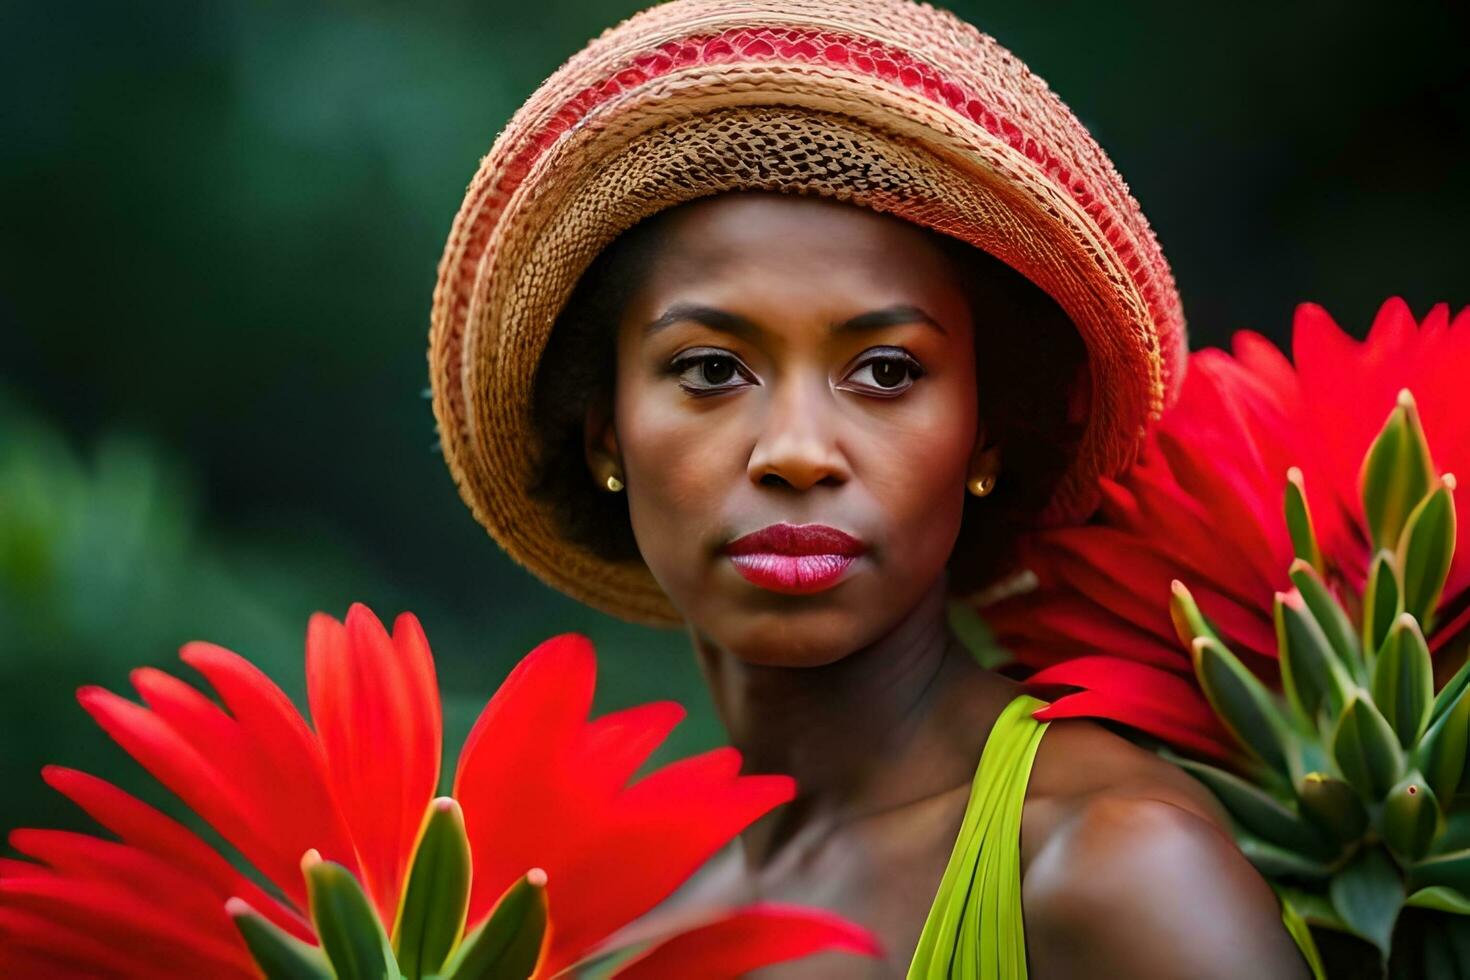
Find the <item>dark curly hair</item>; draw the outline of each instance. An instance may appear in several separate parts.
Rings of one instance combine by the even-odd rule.
[[[983,499],[966,494],[960,535],[949,564],[951,590],[964,594],[988,585],[1012,570],[1016,542],[1036,521],[1073,456],[1084,421],[1074,407],[1085,390],[1086,349],[1073,323],[1049,295],[995,257],[965,242],[920,226],[950,261],[966,293],[973,320],[979,411],[989,441],[999,447],[1001,467],[995,490]],[[661,239],[660,230],[673,208],[658,212],[622,233],[587,268],[555,323],[537,370],[533,393],[533,421],[540,449],[531,494],[550,507],[564,535],[609,561],[641,561],[623,495],[603,493],[594,485],[584,458],[585,409],[596,398],[611,399],[617,325],[629,298],[641,283]]]

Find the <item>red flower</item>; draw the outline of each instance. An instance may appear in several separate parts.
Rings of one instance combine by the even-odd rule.
[[[1372,557],[1357,481],[1363,457],[1403,388],[1412,391],[1435,460],[1444,472],[1470,473],[1470,308],[1453,318],[1441,303],[1419,324],[1401,299],[1384,303],[1363,343],[1351,339],[1315,304],[1303,304],[1295,313],[1292,362],[1258,333],[1238,332],[1229,353],[1211,349],[1194,353],[1179,401],[1154,430],[1137,464],[1117,481],[1104,481],[1101,510],[1089,525],[1041,533],[1024,546],[1024,559],[1039,581],[1035,590],[1000,601],[982,611],[1001,641],[1038,672],[1029,679],[1034,688],[1078,688],[1037,713],[1040,718],[1090,717],[1116,720],[1197,754],[1227,759],[1238,751],[1198,689],[1187,649],[1180,642],[1168,614],[1172,580],[1183,581],[1232,651],[1265,680],[1277,681],[1273,596],[1293,590],[1287,573],[1294,554],[1281,504],[1290,468],[1299,469],[1330,581],[1343,594],[1359,595]],[[1436,650],[1462,635],[1470,617],[1467,521],[1458,527],[1458,559],[1451,569],[1430,640]]]
[[[311,849],[355,875],[385,929],[394,926],[416,845],[440,777],[441,706],[429,646],[415,616],[400,615],[391,636],[365,606],[353,605],[344,624],[322,613],[312,617],[307,634],[307,681],[314,731],[270,679],[236,653],[203,642],[186,645],[180,657],[208,679],[221,703],[170,675],[146,667],[131,674],[144,706],[95,687],[79,690],[79,700],[106,732],[223,837],[285,897],[268,894],[182,825],[97,777],[53,766],[43,770],[46,781],[81,807],[118,839],[50,830],[16,829],[10,844],[32,860],[0,859],[0,975],[52,977],[62,972],[151,977],[252,977],[260,974],[231,916],[251,909],[298,939],[316,944],[301,863]],[[595,677],[595,653],[586,637],[568,633],[546,641],[521,660],[489,702],[463,748],[454,785],[473,864],[466,933],[486,919],[497,899],[533,868],[542,869],[549,920],[533,976],[548,977],[597,949],[615,929],[649,910],[746,825],[794,795],[794,782],[784,775],[740,776],[737,750],[719,748],[628,781],[684,714],[673,701],[647,704],[588,720]],[[733,912],[642,954],[635,976],[682,975],[719,976],[828,947],[876,955],[873,935],[833,915],[794,907],[755,906]],[[700,936],[739,935],[739,950]]]

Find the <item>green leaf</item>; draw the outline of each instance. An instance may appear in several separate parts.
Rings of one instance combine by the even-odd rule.
[[[1453,558],[1456,535],[1456,517],[1452,494],[1455,484],[1454,478],[1447,474],[1410,514],[1397,547],[1398,565],[1402,572],[1405,611],[1423,623],[1426,630],[1430,629]]]
[[[1332,737],[1332,755],[1344,779],[1369,801],[1378,802],[1399,780],[1403,767],[1403,754],[1394,731],[1363,691],[1349,702]]]
[[[442,797],[431,802],[422,826],[393,929],[393,950],[405,978],[415,980],[438,973],[462,936],[467,912],[471,877],[470,851],[461,808],[452,798]]]
[[[1412,770],[1387,794],[1382,813],[1382,837],[1397,855],[1411,861],[1423,857],[1439,831],[1441,816],[1438,800],[1422,773]]]
[[[1365,850],[1330,882],[1328,893],[1332,904],[1342,919],[1356,934],[1374,944],[1386,960],[1389,951],[1392,931],[1405,897],[1404,883],[1396,866],[1381,849],[1374,847]]]
[[[1434,476],[1429,450],[1412,396],[1406,388],[1399,393],[1398,402],[1366,455],[1360,473],[1360,491],[1374,548],[1393,548],[1396,544],[1409,514],[1428,492]]]
[[[268,980],[332,980],[333,974],[321,950],[289,934],[259,914],[242,898],[230,898],[225,906],[256,964]]]
[[[1320,772],[1311,772],[1306,775],[1297,787],[1301,811],[1333,839],[1345,844],[1359,841],[1368,825],[1368,814],[1356,792],[1345,782]]]
[[[1180,581],[1176,579],[1171,582],[1170,616],[1177,635],[1184,646],[1189,649],[1197,638],[1205,636],[1220,643],[1218,634],[1199,609],[1187,587]]]
[[[1298,467],[1288,468],[1284,505],[1285,517],[1295,557],[1320,572],[1324,566],[1306,497],[1302,472]]]
[[[309,910],[315,929],[338,980],[396,980],[400,975],[386,934],[372,906],[354,876],[342,865],[322,859],[314,849],[303,857],[302,865],[307,885]]]
[[[1441,886],[1455,889],[1470,894],[1470,849],[1429,856],[1411,865],[1408,870],[1409,880],[1415,889]]]
[[[545,890],[546,874],[540,869],[533,869],[510,886],[497,902],[486,921],[467,937],[450,959],[442,975],[442,980],[523,980],[532,974],[542,954],[547,929],[548,913]]]
[[[1299,595],[1276,593],[1274,615],[1283,684],[1288,700],[1296,710],[1307,731],[1315,731],[1319,709],[1325,707],[1328,719],[1334,722],[1341,714],[1353,685],[1352,680],[1339,661],[1323,631]]]
[[[1446,702],[1436,699],[1430,725],[1415,751],[1415,761],[1425,774],[1443,805],[1448,806],[1464,773],[1467,750],[1467,739],[1470,735],[1470,697],[1465,696],[1466,689],[1462,683],[1452,699]],[[1441,695],[1447,692],[1456,684],[1453,678]]]
[[[1397,619],[1375,662],[1372,689],[1374,701],[1395,732],[1401,746],[1408,748],[1416,744],[1428,723],[1433,701],[1433,668],[1428,648],[1417,622],[1411,615],[1404,614]]]
[[[1359,639],[1351,619],[1318,573],[1307,563],[1297,560],[1291,564],[1289,576],[1340,661],[1359,684],[1366,684],[1368,680]]]
[[[1330,858],[1335,852],[1322,833],[1299,814],[1258,787],[1233,774],[1210,765],[1170,755],[1170,759],[1192,774],[1209,788],[1241,826],[1268,842],[1301,852],[1310,857]]]
[[[1268,691],[1221,642],[1206,636],[1199,636],[1193,641],[1192,648],[1195,672],[1202,689],[1215,712],[1241,745],[1283,775],[1289,774],[1285,748],[1287,726]]]
[[[1445,886],[1435,886],[1418,889],[1405,900],[1405,905],[1436,910],[1458,915],[1470,916],[1470,899],[1459,891]]]
[[[1244,830],[1238,829],[1235,834],[1236,842],[1242,852],[1266,878],[1290,877],[1317,880],[1325,880],[1334,872],[1335,862],[1314,859],[1292,850],[1267,842]]]
[[[1464,799],[1455,799],[1448,807],[1444,826],[1432,849],[1433,854],[1445,854],[1456,851],[1470,849],[1470,809],[1464,808]]]
[[[1278,890],[1277,894],[1282,908],[1282,923],[1297,945],[1308,965],[1314,980],[1325,980],[1326,976],[1320,953],[1311,934],[1307,921],[1288,893]]]
[[[1382,647],[1396,619],[1403,612],[1402,597],[1394,555],[1387,551],[1379,551],[1372,561],[1365,591],[1362,630],[1363,647],[1369,662]]]

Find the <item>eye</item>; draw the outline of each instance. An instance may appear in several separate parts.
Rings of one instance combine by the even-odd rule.
[[[879,348],[867,353],[866,359],[859,363],[843,382],[854,390],[882,397],[892,397],[907,391],[924,372],[918,362],[905,351],[899,348]]]
[[[743,387],[745,383],[754,381],[753,376],[735,356],[727,351],[716,349],[701,349],[685,352],[671,363],[671,371],[678,376],[681,387],[692,394],[706,394]]]

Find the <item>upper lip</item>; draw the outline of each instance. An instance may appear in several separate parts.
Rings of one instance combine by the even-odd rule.
[[[731,541],[724,550],[730,554],[770,553],[788,555],[835,555],[855,556],[861,554],[866,548],[860,540],[836,528],[820,524],[793,525],[786,523],[776,523],[762,528]]]

